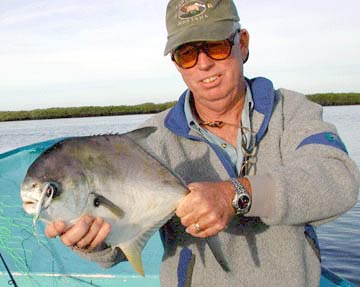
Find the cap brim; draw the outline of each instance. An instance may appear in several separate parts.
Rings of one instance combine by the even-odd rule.
[[[211,23],[211,25],[203,26],[205,25],[199,26],[195,25],[180,32],[178,32],[172,36],[169,36],[164,52],[165,56],[177,47],[186,43],[198,41],[212,41],[223,40],[230,36],[234,32],[235,28],[234,21],[230,20],[222,20],[224,21],[219,21],[215,23]],[[211,26],[211,29],[208,27]]]

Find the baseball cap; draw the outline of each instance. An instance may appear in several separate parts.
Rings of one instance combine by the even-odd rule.
[[[235,30],[240,28],[239,18],[235,4],[232,0],[171,0],[168,4],[166,14],[166,24],[168,35],[164,55],[166,55],[175,48],[185,43],[197,41],[216,41],[228,38]]]

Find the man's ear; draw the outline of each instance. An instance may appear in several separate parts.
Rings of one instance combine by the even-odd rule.
[[[247,30],[245,29],[241,29],[239,32],[240,44],[241,56],[244,64],[246,62],[249,56],[249,44],[250,36]]]

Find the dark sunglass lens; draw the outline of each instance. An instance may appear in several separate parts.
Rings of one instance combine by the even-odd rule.
[[[231,45],[229,41],[227,40],[222,40],[224,41],[219,41],[207,42],[207,48],[208,56],[216,60],[221,60],[225,59],[230,55],[231,51]]]
[[[179,66],[185,69],[191,68],[195,66],[198,60],[199,52],[201,50],[205,52],[207,56],[215,60],[223,60],[227,58],[231,54],[232,44],[230,40],[226,39],[226,40],[217,41],[199,42],[195,42],[190,44],[186,44],[179,47],[173,52],[172,58],[177,64]]]
[[[174,57],[175,61],[180,67],[185,68],[190,68],[194,66],[196,64],[197,58],[198,53],[196,47],[195,47],[191,45],[185,45],[176,49],[174,53]]]

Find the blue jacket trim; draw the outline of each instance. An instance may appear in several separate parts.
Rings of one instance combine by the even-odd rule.
[[[193,270],[194,258],[192,252],[189,248],[185,247],[181,250],[180,255],[179,262],[177,270],[178,282],[178,287],[187,287],[191,286],[191,279]]]
[[[314,227],[312,225],[308,224],[304,226],[304,232],[306,239],[312,241],[310,242],[309,242],[320,262],[321,262],[321,258],[319,241]]]
[[[275,98],[275,93],[272,82],[264,77],[259,77],[251,80],[247,80],[251,89],[252,94],[254,103],[254,109],[258,112],[264,115],[264,118],[259,130],[256,135],[256,144],[258,144],[265,134],[267,130],[271,117],[274,106]]]
[[[251,89],[254,103],[254,109],[260,113],[264,114],[264,118],[256,137],[256,144],[258,144],[266,132],[269,124],[274,106],[275,98],[275,93],[273,87],[272,82],[264,78],[257,78],[250,80],[246,79],[248,82]],[[183,92],[175,106],[170,110],[164,121],[164,126],[177,135],[189,139],[205,142],[211,146],[223,164],[230,177],[236,176],[231,164],[228,160],[217,147],[204,140],[199,137],[189,135],[190,128],[188,127],[184,110],[185,97],[187,90]]]
[[[310,144],[320,144],[334,147],[343,151],[346,153],[348,153],[345,145],[342,141],[338,135],[332,132],[322,132],[324,133],[320,133],[312,135],[306,138],[298,145],[296,149],[298,149],[302,147],[303,146]]]
[[[184,110],[184,106],[187,90],[185,90],[181,95],[178,101],[174,107],[170,110],[166,117],[164,121],[165,126],[170,130],[176,134],[183,137],[188,138],[189,138],[188,132],[189,134],[190,129],[187,124],[186,116]]]

